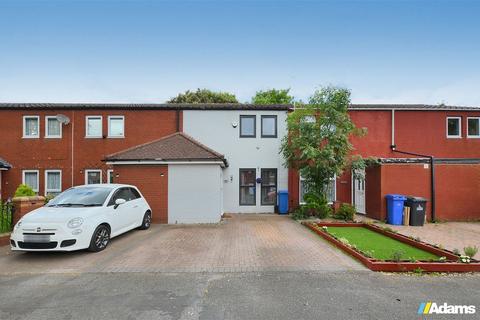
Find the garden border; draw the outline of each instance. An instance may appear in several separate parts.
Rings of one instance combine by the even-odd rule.
[[[472,263],[465,263],[457,262],[459,257],[452,252],[442,249],[421,241],[414,240],[404,235],[388,231],[374,225],[368,223],[348,222],[343,223],[327,222],[303,222],[301,223],[340,249],[357,259],[368,268],[373,271],[396,272],[410,272],[419,270],[419,268],[426,272],[480,272],[480,262],[472,259]],[[325,227],[363,227],[404,243],[437,255],[446,257],[448,261],[442,262],[435,262],[421,261],[415,262],[401,261],[399,262],[378,260],[364,256],[363,254],[346,245],[320,228]]]

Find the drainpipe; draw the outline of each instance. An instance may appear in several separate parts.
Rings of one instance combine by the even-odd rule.
[[[426,158],[430,159],[431,170],[431,179],[430,183],[431,191],[431,218],[432,222],[435,221],[435,207],[436,202],[435,187],[435,165],[434,167],[435,160],[434,156],[430,155],[426,155],[409,152],[397,150],[395,145],[392,145],[391,148],[393,152],[401,153],[402,154],[411,155],[419,157]]]

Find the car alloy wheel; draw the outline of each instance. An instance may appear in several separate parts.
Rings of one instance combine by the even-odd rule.
[[[144,216],[140,229],[144,230],[149,228],[151,225],[152,218],[151,213],[150,211],[147,211]]]
[[[103,225],[100,225],[95,231],[92,237],[91,243],[90,246],[90,251],[97,251],[95,252],[101,251],[106,248],[110,240],[110,232],[107,226]]]

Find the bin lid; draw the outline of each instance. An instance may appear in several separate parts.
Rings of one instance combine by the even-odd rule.
[[[279,189],[278,194],[288,194],[288,190],[280,190]]]
[[[386,197],[387,199],[400,200],[406,200],[407,198],[406,196],[398,194],[387,194]]]
[[[407,196],[407,200],[410,201],[428,201],[428,199],[422,197],[412,196]]]

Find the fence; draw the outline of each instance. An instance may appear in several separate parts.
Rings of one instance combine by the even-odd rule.
[[[0,201],[0,234],[3,233],[9,232],[12,230],[13,226],[13,216],[14,208],[12,203],[1,203]]]

